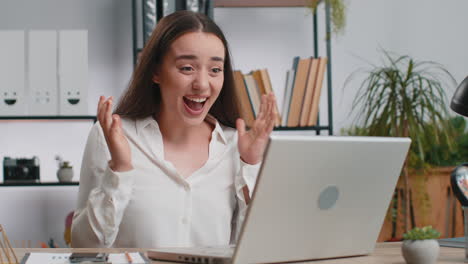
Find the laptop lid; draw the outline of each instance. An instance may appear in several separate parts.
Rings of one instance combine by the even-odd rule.
[[[234,255],[233,263],[266,263],[330,258],[370,254],[373,250],[376,241],[411,142],[409,138],[355,137],[324,137],[272,135],[259,175],[255,189]]]

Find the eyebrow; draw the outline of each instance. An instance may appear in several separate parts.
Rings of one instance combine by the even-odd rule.
[[[196,60],[198,57],[194,55],[181,55],[177,56],[175,60],[177,61],[178,60],[183,59],[192,60]],[[214,61],[224,62],[224,59],[220,57],[216,56],[214,56],[210,58],[213,62]]]

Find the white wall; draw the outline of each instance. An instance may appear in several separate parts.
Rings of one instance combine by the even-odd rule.
[[[468,6],[468,2],[461,0],[442,2],[431,0],[396,1],[374,0],[347,0],[347,24],[343,35],[332,37],[332,57],[334,133],[339,134],[341,128],[350,126],[352,119],[349,114],[357,83],[351,83],[343,92],[343,84],[350,73],[371,63],[377,64],[382,61],[381,48],[402,55],[410,55],[419,60],[432,60],[443,64],[455,77],[458,83],[468,74],[468,53],[466,47],[468,35],[464,34],[466,25],[464,11]],[[266,67],[270,73],[274,89],[281,108],[283,95],[286,70],[291,68],[293,56],[313,56],[312,29],[312,17],[307,8],[216,8],[215,19],[224,31],[230,43],[236,68],[246,73],[254,69]],[[323,6],[319,11],[319,28],[321,32],[319,44],[320,56],[326,56],[323,37],[324,21]],[[321,103],[321,116],[322,124],[327,124],[326,93],[323,93]],[[447,94],[449,100],[454,90],[447,87]]]
[[[376,0],[348,0],[348,19],[344,35],[332,39],[334,132],[339,133],[339,128],[349,126],[350,122],[348,115],[355,88],[350,85],[343,94],[343,83],[348,75],[368,62],[377,63],[381,60],[379,48],[383,48],[401,54],[411,55],[418,59],[437,61],[445,65],[460,82],[468,72],[468,53],[465,47],[467,42],[465,11],[468,7],[468,1],[458,0],[443,2],[432,0],[394,1]],[[131,0],[43,0],[39,1],[25,0],[0,0],[0,29],[89,29],[89,114],[95,114],[95,105],[100,94],[118,96],[127,85],[132,70]],[[306,8],[215,8],[215,19],[224,31],[230,43],[235,67],[245,72],[258,68],[267,67],[271,74],[274,89],[281,106],[286,70],[291,67],[293,56],[313,56],[312,27],[312,17]],[[4,224],[12,240],[45,240],[52,236],[63,245],[62,236],[65,215],[75,207],[77,187],[15,188],[0,187],[0,222]],[[53,158],[55,154],[63,154],[64,158],[71,160],[78,175],[84,145],[90,126],[90,122],[48,122],[0,121],[0,158],[7,155],[13,157],[38,155],[41,160],[41,179],[55,181],[56,164]],[[323,10],[319,11],[320,30],[323,34]],[[326,124],[326,110],[321,111],[321,122]],[[325,54],[324,41],[320,41],[321,56]],[[326,107],[325,92],[321,104]]]
[[[127,85],[133,67],[132,62],[131,1],[125,0],[43,0],[39,1],[25,0],[0,0],[0,30],[7,29],[29,30],[48,29],[56,30],[79,29],[88,30],[89,50],[89,78],[88,115],[94,115],[99,95],[118,96]],[[32,240],[33,246],[37,246],[37,241],[44,241],[52,237],[60,244],[64,246],[63,235],[65,217],[75,206],[78,187],[0,187],[0,224],[4,225],[13,243],[23,240]],[[57,181],[56,175],[57,165],[53,157],[59,153],[65,160],[70,160],[74,168],[75,176],[74,180],[78,180],[83,150],[92,121],[0,121],[0,156],[23,157],[40,156],[41,181]],[[3,169],[0,173],[0,179],[3,179]]]

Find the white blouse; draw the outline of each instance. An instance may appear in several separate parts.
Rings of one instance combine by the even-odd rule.
[[[101,126],[97,122],[90,132],[85,149],[81,170],[78,203],[74,214],[72,228],[72,247],[89,247],[144,248],[206,246],[222,246],[235,243],[247,208],[242,190],[246,184],[252,194],[260,164],[250,165],[241,161],[237,146],[237,130],[220,125],[212,116],[207,116],[207,121],[215,125],[209,145],[209,158],[202,167],[186,178],[179,175],[174,166],[164,159],[164,154],[162,136],[157,122],[151,117],[139,120],[122,119],[122,126],[131,147],[133,170],[125,172],[113,172],[108,165],[110,156]]]

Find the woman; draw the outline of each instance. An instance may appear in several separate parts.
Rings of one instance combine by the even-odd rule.
[[[235,242],[255,180],[260,162],[274,124],[274,109],[275,99],[273,95],[263,96],[260,111],[251,129],[246,132],[244,120],[238,119],[231,64],[227,42],[219,27],[206,16],[186,11],[180,11],[163,18],[158,24],[144,50],[129,87],[121,99],[113,115],[112,110],[113,99],[101,97],[98,106],[98,122],[91,130],[86,146],[82,165],[78,203],[72,226],[72,247],[131,247],[148,248],[178,246],[220,246]]]

